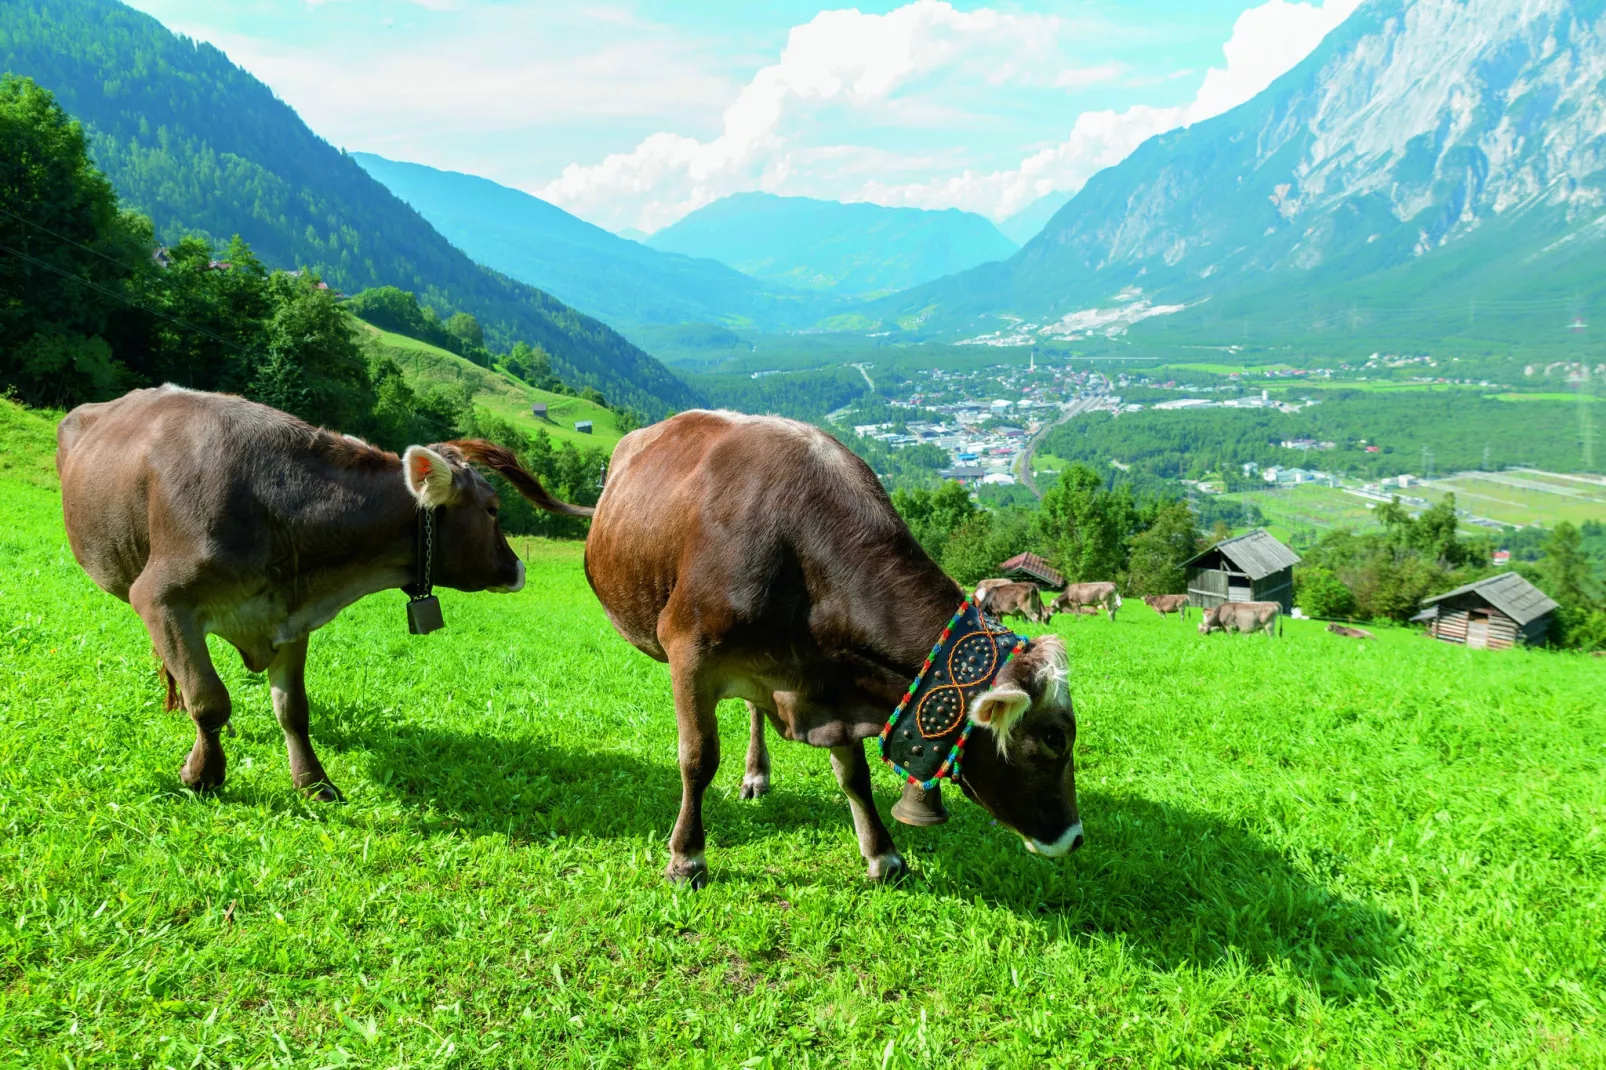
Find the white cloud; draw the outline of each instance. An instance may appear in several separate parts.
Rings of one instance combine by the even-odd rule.
[[[1077,117],[1069,137],[1058,145],[1031,154],[1014,169],[984,173],[968,172],[931,182],[894,185],[867,184],[861,198],[879,203],[930,208],[961,207],[1002,220],[1052,191],[1077,192],[1094,174],[1121,161],[1151,136],[1212,118],[1250,100],[1302,60],[1359,6],[1360,0],[1327,0],[1323,3],[1296,3],[1285,0],[1271,0],[1241,13],[1223,50],[1226,65],[1209,69],[1193,101],[1167,109],[1139,105],[1120,112],[1112,110],[1085,112]]]
[[[1124,65],[1075,66],[1058,61],[1063,19],[979,9],[964,12],[941,0],[916,0],[885,15],[865,15],[856,10],[826,11],[792,30],[778,61],[757,71],[724,114],[721,133],[707,140],[661,131],[595,164],[572,163],[536,194],[606,226],[630,225],[651,232],[722,196],[740,191],[796,192],[927,208],[958,207],[1002,219],[1052,191],[1076,191],[1097,171],[1115,165],[1153,135],[1210,118],[1249,100],[1301,60],[1359,5],[1360,0],[1268,1],[1241,13],[1223,50],[1224,64],[1208,70],[1193,100],[1173,107],[1138,106],[1080,113],[1064,141],[1028,154],[1016,167],[989,171],[962,168],[940,178],[898,182],[898,174],[931,174],[911,166],[889,165],[887,151],[859,145],[818,145],[799,133],[830,125],[822,118],[836,109],[852,109],[855,116],[882,115],[896,129],[936,123],[944,111],[908,89],[936,78],[964,86],[1051,85],[1072,91],[1115,81],[1126,71]]]
[[[777,190],[793,175],[798,147],[787,125],[829,107],[862,109],[895,104],[894,94],[914,80],[937,71],[959,71],[987,85],[1034,78],[1064,23],[1054,17],[1007,14],[989,9],[961,12],[943,0],[916,0],[885,15],[867,15],[855,10],[825,11],[791,31],[778,61],[759,70],[724,114],[721,134],[707,141],[663,131],[645,138],[631,152],[612,154],[596,165],[572,164],[537,194],[580,214],[654,230],[723,195],[742,190]]]

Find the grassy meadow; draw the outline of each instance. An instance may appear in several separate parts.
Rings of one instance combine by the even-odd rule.
[[[824,752],[774,742],[774,792],[755,803],[738,799],[746,721],[738,704],[721,707],[725,762],[706,804],[713,884],[694,894],[660,878],[679,794],[668,672],[618,640],[585,583],[578,544],[523,542],[531,582],[515,596],[443,594],[447,629],[424,638],[406,635],[400,592],[363,601],[312,640],[313,741],[347,802],[314,805],[293,794],[265,683],[219,643],[214,653],[236,700],[228,783],[210,798],[185,793],[176,774],[194,734],[185,716],[165,712],[148,641],[133,611],[92,586],[68,553],[48,468],[49,422],[0,405],[0,1064],[37,1067],[978,1066],[1606,1066],[1606,662],[1550,652],[1467,652],[1392,628],[1361,644],[1291,621],[1283,638],[1209,636],[1131,602],[1118,620],[1063,618],[1079,715],[1078,776],[1088,847],[1060,863],[1036,857],[955,792],[948,826],[893,831],[916,873],[899,887],[870,886]],[[875,774],[883,813],[898,793],[891,774]]]
[[[545,431],[556,443],[570,442],[578,448],[593,447],[609,453],[623,435],[613,411],[581,398],[537,389],[504,372],[484,368],[458,355],[425,342],[382,330],[358,319],[357,323],[364,334],[400,367],[411,385],[419,389],[460,384],[470,389],[475,404],[495,416],[510,421],[531,435],[538,429]],[[531,405],[538,402],[548,404],[548,418],[543,421],[532,416]],[[591,434],[574,431],[574,423],[590,419],[595,424]]]
[[[1565,520],[1577,524],[1592,520],[1606,522],[1606,483],[1530,470],[1493,473],[1465,472],[1424,484],[1426,493],[1435,498],[1446,492],[1454,492],[1459,508],[1508,524],[1521,525],[1538,523],[1551,526]]]

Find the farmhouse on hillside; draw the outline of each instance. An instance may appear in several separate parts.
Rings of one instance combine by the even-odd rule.
[[[1065,584],[1064,577],[1039,556],[1028,552],[1016,555],[997,566],[997,576],[1017,581],[1032,582],[1044,587],[1057,590],[1063,588]]]
[[[1443,641],[1481,649],[1508,649],[1519,641],[1529,644],[1542,642],[1558,604],[1515,572],[1508,572],[1472,583],[1423,601],[1423,610],[1411,619],[1427,623],[1430,634]]]
[[[1189,600],[1192,605],[1209,609],[1226,602],[1278,602],[1286,614],[1292,611],[1293,568],[1301,558],[1261,528],[1247,534],[1222,541],[1184,563]]]

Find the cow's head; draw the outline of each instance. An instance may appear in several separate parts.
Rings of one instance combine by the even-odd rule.
[[[467,462],[461,450],[449,443],[408,447],[403,456],[403,476],[420,509],[435,509],[432,581],[439,585],[465,591],[513,592],[522,588],[525,576],[524,564],[511,549],[497,522],[500,501],[494,487]]]
[[[1057,858],[1082,846],[1083,834],[1077,806],[1074,773],[1075,719],[1067,682],[1068,659],[1063,642],[1057,635],[1032,638],[1028,647],[1006,664],[990,689],[973,699],[970,714],[976,725],[966,752],[959,784],[966,795],[1020,835],[1029,851]]]

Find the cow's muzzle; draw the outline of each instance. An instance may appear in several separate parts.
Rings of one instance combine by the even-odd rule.
[[[1080,848],[1085,840],[1082,823],[1078,820],[1069,827],[1053,843],[1045,843],[1037,839],[1023,836],[1024,848],[1031,853],[1053,858],[1061,857]]]
[[[492,593],[514,593],[520,591],[525,583],[526,573],[524,561],[518,560],[515,579],[510,585],[490,587],[486,589]]]

